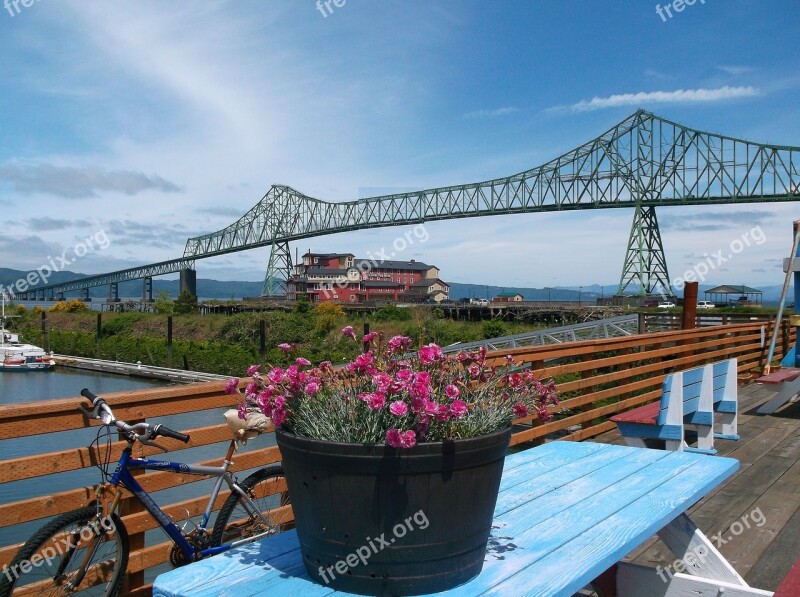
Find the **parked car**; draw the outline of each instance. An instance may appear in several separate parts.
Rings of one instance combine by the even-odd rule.
[[[711,309],[715,308],[715,304],[709,301],[698,301],[697,304],[697,308],[700,309]]]
[[[470,304],[472,304],[482,306],[487,306],[490,304],[489,303],[488,299],[470,299]]]
[[[676,307],[677,306],[673,303],[668,301],[666,302],[662,302],[658,304],[658,308],[661,309],[667,309]]]

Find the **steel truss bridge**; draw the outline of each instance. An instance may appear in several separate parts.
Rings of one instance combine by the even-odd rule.
[[[273,185],[263,198],[236,222],[216,232],[188,239],[181,259],[36,288],[31,294],[57,293],[109,284],[138,277],[143,278],[180,271],[186,275],[186,287],[192,288],[193,270],[188,274],[194,260],[261,247],[272,246],[264,286],[264,295],[280,294],[276,280],[286,280],[293,267],[288,243],[311,237],[370,228],[405,225],[460,218],[555,211],[609,208],[631,208],[634,214],[618,291],[621,295],[630,287],[638,294],[672,293],[656,213],[656,207],[800,201],[800,147],[764,144],[696,130],[640,110],[596,138],[540,166],[510,176],[479,182],[335,203],[310,197],[286,185]]]

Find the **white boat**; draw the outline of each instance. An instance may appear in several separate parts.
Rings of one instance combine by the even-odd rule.
[[[55,365],[52,355],[48,355],[42,348],[33,345],[20,342],[18,335],[5,330],[5,295],[2,294],[2,315],[0,315],[0,371],[28,371],[52,369]]]

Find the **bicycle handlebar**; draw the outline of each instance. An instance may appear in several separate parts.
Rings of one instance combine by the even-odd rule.
[[[79,410],[85,414],[88,418],[99,419],[106,425],[112,425],[127,434],[133,440],[137,439],[144,444],[150,444],[155,437],[162,436],[172,438],[185,443],[189,442],[190,436],[172,429],[161,424],[138,423],[134,425],[129,425],[123,421],[116,420],[111,409],[103,398],[96,395],[84,387],[79,394],[92,401],[93,411],[90,411],[82,405],[78,406]]]

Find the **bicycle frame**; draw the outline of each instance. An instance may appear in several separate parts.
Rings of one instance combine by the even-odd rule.
[[[202,517],[200,528],[205,530],[214,504],[224,481],[232,491],[242,496],[254,515],[263,516],[247,494],[235,482],[228,468],[232,463],[231,458],[236,443],[232,442],[222,466],[216,467],[157,460],[134,458],[130,447],[124,449],[110,483],[117,488],[121,484],[129,489],[183,553],[187,561],[192,561],[223,552],[238,546],[257,540],[268,533],[242,539],[226,544],[201,550],[198,558],[192,545],[185,537],[182,531],[161,509],[131,474],[130,470],[165,470],[171,472],[216,477],[217,479]]]

